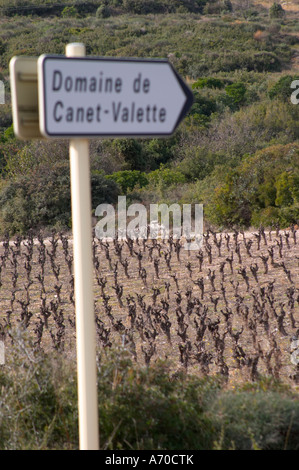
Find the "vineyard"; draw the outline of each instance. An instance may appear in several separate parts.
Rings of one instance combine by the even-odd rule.
[[[196,250],[186,250],[182,240],[167,239],[102,241],[93,236],[94,293],[97,353],[101,355],[109,348],[119,345],[128,350],[139,364],[151,365],[159,358],[171,360],[174,376],[181,370],[202,376],[221,375],[230,384],[257,379],[261,376],[270,376],[295,386],[299,379],[296,350],[292,349],[299,335],[299,291],[298,287],[299,253],[298,227],[294,226],[281,230],[278,226],[266,231],[262,227],[252,232],[234,231],[217,233],[209,229],[204,233],[202,247]],[[0,333],[7,349],[13,346],[11,330],[18,328],[26,330],[37,349],[62,351],[74,356],[76,332],[72,240],[70,235],[53,231],[50,237],[29,233],[26,238],[6,236],[1,245],[0,274],[1,298]]]

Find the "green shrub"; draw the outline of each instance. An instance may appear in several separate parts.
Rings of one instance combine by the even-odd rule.
[[[31,229],[36,229],[46,226],[56,226],[60,228],[66,228],[70,226],[71,209],[70,198],[70,185],[69,168],[68,163],[56,163],[55,168],[42,167],[35,171],[30,175],[21,175],[15,179],[9,180],[3,183],[0,193],[2,230],[7,230],[12,233],[24,233]]]
[[[233,10],[233,6],[230,0],[223,0],[223,3],[224,11],[232,12]]]
[[[146,157],[143,152],[142,145],[140,141],[136,139],[129,138],[125,139],[115,139],[112,143],[112,147],[115,152],[119,154],[120,158],[124,160],[127,165],[128,169],[133,170],[137,170],[142,171],[146,169],[147,165],[147,161]]]
[[[283,450],[298,449],[299,435],[299,400],[290,393],[285,392],[282,390],[276,390],[273,384],[266,392],[261,386],[251,390],[246,390],[239,389],[234,392],[230,391],[226,393],[222,393],[212,406],[211,412],[216,414],[222,427],[221,450],[228,450],[234,449],[239,450]]]
[[[172,380],[169,365],[161,362],[150,368],[136,365],[125,350],[110,350],[99,359],[98,383],[99,425],[100,431],[101,449],[128,449],[133,450],[152,449],[210,449],[213,444],[213,425],[211,419],[206,417],[206,408],[219,389],[221,383],[214,379],[200,379],[183,377]],[[0,415],[0,449],[29,450],[48,449],[77,449],[78,429],[76,383],[76,372],[73,361],[63,354],[47,354],[33,350],[33,345],[19,332],[14,338],[14,347],[8,352],[5,368],[0,369],[1,400]]]
[[[96,17],[99,18],[107,18],[111,15],[111,11],[109,7],[107,5],[103,4],[99,6],[96,12]]]
[[[161,361],[149,368],[136,365],[126,353],[111,351],[102,366],[99,378],[99,403],[100,429],[102,429],[102,441],[107,449],[163,449],[167,450],[182,449],[210,449],[213,444],[213,427],[212,420],[206,418],[206,408],[209,402],[218,390],[219,384],[217,380],[189,378],[183,376],[175,380],[171,380],[171,373],[168,364]]]
[[[206,77],[208,78],[201,78],[195,81],[192,85],[192,89],[203,88],[205,87],[210,88],[214,88],[221,89],[225,87],[226,81],[216,78],[210,77]]]
[[[75,6],[71,5],[73,6],[67,6],[62,10],[61,15],[64,18],[69,18],[67,17],[76,18],[78,16],[78,12]]]
[[[13,348],[7,348],[5,367],[0,365],[0,383],[1,387],[0,410],[0,450],[27,450],[76,449],[78,440],[77,398],[76,387],[76,371],[72,361],[68,361],[60,354],[47,355],[35,350],[28,334],[21,330],[10,331],[14,342]],[[18,380],[14,380],[17,375]]]
[[[215,153],[206,148],[197,146],[193,147],[191,147],[184,149],[184,158],[179,162],[177,167],[180,172],[183,173],[188,181],[201,180],[205,178],[210,175],[216,165],[221,163],[225,160],[226,156],[220,153]]]
[[[207,216],[215,223],[221,226],[229,226],[238,225],[245,226],[255,225],[258,221],[264,225],[269,222],[270,217],[275,217],[276,221],[286,225],[297,222],[299,218],[298,207],[299,161],[299,149],[297,144],[290,144],[285,146],[279,145],[270,147],[260,151],[254,155],[246,157],[234,170],[229,170],[224,179],[215,188],[206,209]]]
[[[290,102],[291,94],[292,93],[291,84],[294,80],[298,80],[299,78],[298,76],[286,75],[280,78],[271,88],[268,93],[269,97],[272,99],[277,98],[286,102]]]
[[[207,97],[202,93],[197,92],[196,89],[193,93],[194,97],[194,102],[192,106],[190,111],[190,115],[194,115],[196,114],[203,115],[209,117],[213,112],[214,114],[217,110],[217,106],[215,100]]]
[[[6,230],[12,234],[17,233],[24,234],[30,229],[36,230],[54,227],[58,230],[67,229],[71,228],[71,209],[70,176],[69,161],[56,162],[52,167],[44,164],[32,168],[32,171],[25,174],[16,176],[15,178],[2,181],[0,189],[0,202],[1,206],[0,210],[1,230],[3,234]],[[120,190],[115,182],[107,180],[102,173],[91,174],[92,210],[95,210],[98,205],[102,203],[112,203],[117,201]]]
[[[285,14],[285,12],[281,4],[274,2],[270,8],[269,11],[270,18],[274,19],[283,18],[283,17]]]
[[[234,105],[238,106],[243,105],[245,100],[246,88],[244,84],[240,82],[225,86],[225,90],[226,92],[229,97],[232,98]]]
[[[148,179],[146,173],[135,170],[125,170],[116,172],[111,175],[106,175],[106,179],[115,181],[121,190],[122,194],[126,194],[131,191],[137,186],[141,188],[148,184]]]

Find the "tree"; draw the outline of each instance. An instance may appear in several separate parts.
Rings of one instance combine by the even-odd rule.
[[[283,18],[285,12],[281,4],[274,2],[270,8],[269,12],[270,18],[275,19]]]

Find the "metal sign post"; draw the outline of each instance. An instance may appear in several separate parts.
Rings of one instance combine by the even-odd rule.
[[[97,395],[96,368],[95,331],[93,285],[92,249],[91,204],[90,168],[89,157],[89,141],[85,139],[71,139],[69,145],[71,184],[72,218],[74,261],[74,274],[76,317],[77,354],[78,397],[79,419],[79,427],[80,449],[85,450],[97,450],[99,446],[98,404]],[[85,46],[75,43],[66,45],[66,57],[76,57],[85,55]]]

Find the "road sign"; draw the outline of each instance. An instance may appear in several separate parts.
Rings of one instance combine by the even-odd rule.
[[[10,64],[11,95],[14,132],[20,139],[43,138],[39,128],[38,96],[37,77],[37,57],[16,56],[11,59]]]
[[[167,60],[119,59],[85,57],[85,45],[78,43],[66,45],[66,56],[43,55],[38,58],[14,57],[10,64],[14,130],[17,136],[24,139],[42,138],[69,138],[73,238],[77,344],[78,397],[80,448],[84,450],[95,450],[99,447],[95,341],[91,231],[91,190],[88,139],[93,137],[144,136],[166,136],[172,134],[193,103],[193,94]]]
[[[39,113],[40,129],[42,134],[47,137],[84,137],[88,138],[100,136],[104,137],[121,136],[166,136],[172,134],[193,103],[193,95],[191,91],[167,60],[136,59],[84,57],[74,58],[60,56],[42,55],[38,60]]]

